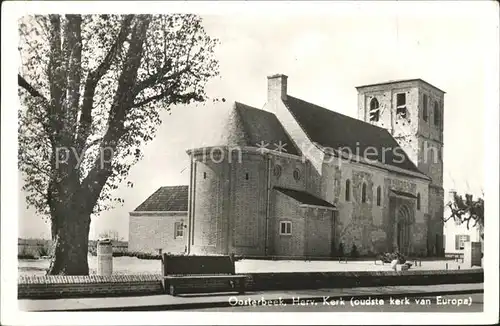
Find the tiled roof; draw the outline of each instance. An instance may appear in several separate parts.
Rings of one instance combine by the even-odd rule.
[[[161,187],[148,198],[140,205],[134,211],[187,211],[188,205],[188,185],[183,185],[181,186],[169,186]]]
[[[392,192],[397,195],[410,198],[416,199],[418,197],[412,194],[407,192],[399,191],[391,189],[391,193]]]
[[[322,206],[326,207],[335,208],[336,207],[332,204],[322,199],[303,191],[294,190],[285,188],[277,187],[273,188],[288,196],[296,200],[302,204],[312,205],[317,206]]]
[[[231,115],[228,122],[224,127],[226,133],[223,137],[224,145],[233,146],[249,146],[256,147],[258,143],[264,142],[268,145],[268,149],[275,150],[275,144],[286,144],[284,152],[295,155],[299,155],[299,151],[277,118],[273,113],[258,109],[235,101]]]
[[[301,127],[311,140],[323,147],[331,148],[337,150],[347,147],[354,154],[359,153],[364,154],[366,148],[372,148],[376,149],[377,161],[403,169],[415,172],[422,173],[409,158],[400,147],[397,142],[387,130],[324,108],[288,95],[284,102]],[[369,150],[368,153],[371,160],[375,159],[375,155],[373,150]],[[400,153],[405,156],[401,158]],[[400,148],[396,152],[393,150]]]

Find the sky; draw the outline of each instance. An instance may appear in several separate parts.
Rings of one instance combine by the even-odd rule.
[[[203,15],[204,26],[208,34],[221,40],[215,53],[220,63],[220,77],[210,81],[206,89],[209,96],[227,98],[225,103],[173,108],[171,114],[163,114],[163,122],[154,140],[144,146],[144,159],[131,168],[129,180],[134,182],[134,188],[121,187],[118,191],[125,203],[92,219],[90,239],[109,229],[116,230],[124,239],[128,239],[128,214],[161,186],[188,184],[189,176],[187,149],[207,145],[215,145],[221,134],[220,128],[231,107],[231,102],[235,100],[261,109],[266,101],[268,75],[282,73],[288,76],[288,94],[352,117],[357,117],[357,99],[356,86],[396,79],[420,78],[445,91],[444,104],[444,182],[445,194],[449,189],[481,195],[484,185],[485,148],[484,143],[484,123],[491,99],[487,98],[485,87],[491,72],[485,60],[493,42],[486,30],[492,25],[481,13],[452,2],[435,6],[425,2],[406,6],[404,10],[378,8],[375,1],[370,6],[359,8],[355,5],[352,11],[331,11],[301,14],[276,11],[272,13],[242,12],[226,15]],[[21,194],[20,202],[19,237],[50,237],[50,226],[26,206]]]

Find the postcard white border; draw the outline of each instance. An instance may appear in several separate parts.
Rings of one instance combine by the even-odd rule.
[[[168,324],[374,324],[416,324],[466,324],[493,323],[498,320],[498,283],[499,249],[498,222],[499,212],[498,205],[499,135],[498,131],[499,115],[499,59],[498,2],[492,2],[425,1],[413,2],[311,2],[242,2],[197,2],[193,1],[163,2],[128,1],[124,2],[113,1],[77,2],[42,1],[38,2],[4,2],[2,6],[2,64],[1,169],[2,184],[1,253],[1,323],[12,325],[93,325],[112,324],[135,325],[149,324],[153,325]],[[43,14],[54,13],[120,13],[181,12],[222,15],[227,13],[270,15],[275,15],[281,12],[304,14],[354,14],[366,14],[380,10],[393,12],[404,11],[417,12],[437,9],[443,6],[450,6],[449,13],[454,14],[459,12],[484,16],[484,34],[480,36],[490,40],[492,46],[484,51],[484,68],[491,73],[486,82],[485,94],[486,108],[471,108],[471,114],[480,109],[486,110],[484,142],[485,148],[485,198],[488,223],[485,233],[485,261],[484,312],[471,314],[443,313],[344,313],[340,315],[329,313],[269,313],[245,314],[243,318],[240,313],[152,312],[142,313],[125,312],[117,313],[30,313],[17,311],[17,258],[14,254],[18,227],[17,158],[17,86],[16,75],[19,62],[17,50],[17,18],[24,14],[35,13]]]

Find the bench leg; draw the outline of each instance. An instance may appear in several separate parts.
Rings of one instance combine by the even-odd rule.
[[[240,279],[239,282],[239,288],[238,286],[239,290],[238,293],[241,294],[245,293],[245,281],[244,279]]]

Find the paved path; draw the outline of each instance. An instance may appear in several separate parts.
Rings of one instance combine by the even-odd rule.
[[[419,286],[401,286],[367,287],[335,289],[326,289],[283,291],[251,292],[241,295],[230,294],[194,295],[187,295],[174,297],[169,295],[158,295],[134,297],[81,298],[67,299],[27,300],[29,299],[18,300],[20,309],[26,311],[57,311],[80,310],[106,310],[117,311],[140,310],[150,311],[155,310],[193,309],[215,307],[225,307],[233,305],[248,305],[259,304],[257,300],[264,300],[270,303],[278,301],[291,302],[299,298],[303,300],[310,299],[323,300],[324,295],[333,299],[342,297],[349,300],[353,297],[374,297],[403,296],[414,297],[426,295],[479,293],[483,291],[483,283],[474,283],[472,284],[450,284]]]

